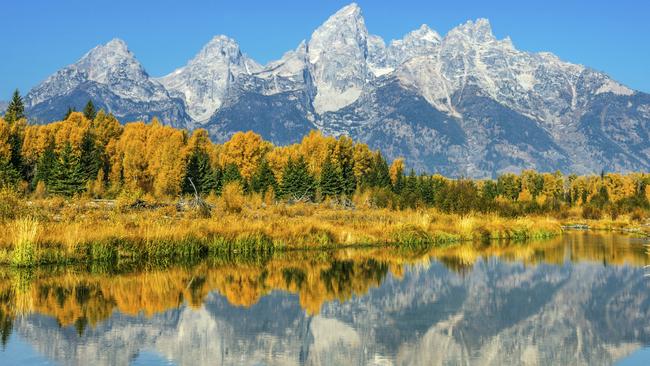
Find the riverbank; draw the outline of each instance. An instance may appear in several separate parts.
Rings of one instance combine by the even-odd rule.
[[[520,241],[558,236],[562,231],[560,221],[550,217],[503,218],[496,215],[471,214],[463,216],[447,214],[431,209],[397,211],[386,209],[360,208],[351,209],[331,203],[270,203],[249,198],[236,202],[207,202],[212,207],[206,215],[205,209],[169,203],[160,203],[75,200],[48,199],[20,204],[14,217],[0,222],[0,231],[8,234],[0,238],[0,263],[18,266],[29,266],[43,264],[125,260],[140,261],[178,261],[196,258],[240,256],[286,250],[300,249],[385,246],[413,249],[446,246],[462,242],[500,240]]]
[[[392,247],[414,250],[453,246],[470,242],[485,245],[495,241],[498,246],[558,236],[566,229],[594,229],[626,232],[650,237],[650,226],[631,217],[622,215],[614,219],[586,220],[580,217],[556,218],[549,216],[532,216],[506,218],[493,214],[474,214],[464,215],[446,214],[434,209],[389,210],[357,205],[353,208],[332,202],[291,204],[283,202],[266,201],[259,196],[247,197],[240,196],[209,199],[197,206],[190,201],[170,202],[103,200],[50,198],[41,200],[6,202],[4,219],[0,223],[0,232],[7,233],[0,238],[0,264],[20,267],[43,265],[125,261],[135,263],[167,264],[193,262],[207,258],[219,260],[258,260],[275,252],[308,249],[325,249],[353,247]]]

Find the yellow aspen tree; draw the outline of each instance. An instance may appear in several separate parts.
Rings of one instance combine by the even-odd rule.
[[[528,188],[525,188],[519,193],[518,197],[518,201],[521,202],[531,202],[533,198],[533,197]]]
[[[123,133],[115,148],[115,159],[112,159],[113,163],[111,174],[111,181],[114,182],[122,177],[124,186],[130,189],[141,189],[145,191],[149,189],[150,183],[147,172],[148,166],[148,160],[145,151],[148,128],[145,124],[141,122],[126,124]]]
[[[146,174],[151,180],[151,193],[158,197],[174,196],[180,193],[183,176],[184,176],[185,158],[181,152],[184,150],[186,138],[184,132],[168,126],[164,126],[155,119],[147,126],[148,132],[146,136],[145,153],[147,161]]]
[[[396,158],[392,163],[389,170],[392,185],[396,184],[398,177],[403,174],[404,168],[404,159],[402,158]]]
[[[266,158],[273,173],[277,180],[281,182],[284,169],[288,163],[289,159],[296,160],[301,156],[298,145],[288,145],[290,146],[275,147],[267,153]]]
[[[105,146],[112,140],[118,139],[123,131],[123,127],[115,117],[111,114],[107,114],[102,110],[100,110],[97,115],[95,119],[91,122],[91,126],[94,131],[96,136],[99,143]]]
[[[308,165],[309,170],[314,174],[319,175],[323,164],[325,162],[327,155],[331,154],[335,144],[336,144],[336,140],[332,137],[327,137],[317,130],[312,130],[309,134],[304,137],[299,145],[299,149],[301,154],[305,159]]]
[[[235,164],[238,168],[242,176],[246,179],[250,179],[257,169],[263,158],[271,148],[272,144],[263,140],[261,136],[251,131],[246,132],[239,132],[234,134],[229,141],[224,144],[220,156],[220,165],[225,166],[228,164]]]
[[[361,144],[359,143],[354,146],[353,158],[354,162],[354,174],[358,182],[360,182],[363,176],[370,170],[373,158],[373,153],[366,144]]]
[[[11,127],[4,119],[0,118],[0,162],[6,162],[11,160],[12,153],[11,144],[10,146]]]
[[[353,164],[353,151],[354,143],[352,139],[347,136],[340,136],[336,142],[333,149],[331,158],[332,162],[335,166],[341,167],[345,164]]]

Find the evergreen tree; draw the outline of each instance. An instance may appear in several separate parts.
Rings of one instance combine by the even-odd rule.
[[[89,120],[94,120],[96,116],[96,110],[92,100],[89,100],[86,105],[83,112],[84,116]]]
[[[386,161],[381,154],[377,154],[374,167],[376,176],[376,181],[375,183],[377,187],[389,187],[391,183],[390,178],[389,166]]]
[[[54,168],[51,173],[49,191],[54,194],[66,196],[72,196],[81,192],[84,188],[84,173],[82,169],[79,157],[75,155],[70,144],[67,143],[59,155]]]
[[[266,159],[263,159],[260,164],[255,174],[252,178],[251,183],[251,187],[253,191],[264,194],[270,189],[277,191],[277,181],[269,164]]]
[[[284,170],[281,189],[282,196],[289,199],[304,199],[313,200],[315,192],[315,181],[312,175],[309,173],[307,163],[302,155],[298,160],[289,159],[289,160]]]
[[[321,194],[325,197],[332,196],[336,196],[340,195],[343,191],[343,179],[341,171],[332,163],[331,159],[328,155],[322,167],[320,182],[320,188]]]
[[[80,160],[79,162],[83,173],[83,178],[84,182],[95,179],[103,164],[102,159],[102,147],[96,144],[94,136],[90,131],[86,131],[82,138],[80,149],[81,149]]]
[[[196,149],[189,157],[186,168],[185,178],[183,185],[183,192],[187,194],[195,194],[193,183],[199,194],[206,195],[213,191],[217,191],[217,170],[213,170],[210,165],[210,160],[208,155],[203,151]]]
[[[9,142],[11,149],[11,156],[10,163],[15,171],[19,174],[19,177],[27,179],[29,175],[29,171],[28,167],[23,164],[23,159],[22,150],[24,135],[24,131],[26,127],[26,122],[23,118],[22,120],[17,120],[12,123],[12,130],[9,137]]]
[[[404,188],[405,184],[405,179],[404,174],[400,172],[397,176],[396,179],[395,183],[392,188],[395,193],[400,194]]]
[[[13,187],[17,184],[20,179],[20,175],[13,166],[10,161],[0,161],[0,188],[5,187]]]
[[[11,102],[8,106],[4,117],[5,121],[10,123],[15,122],[21,119],[25,118],[24,109],[25,111],[23,100],[17,88],[13,94]]]
[[[222,190],[223,184],[223,176],[224,171],[220,167],[216,167],[212,172],[212,175],[214,179],[214,189],[215,193],[220,194]]]
[[[492,180],[489,180],[485,181],[481,190],[481,195],[484,201],[492,201],[497,197],[498,193],[497,184]]]
[[[349,161],[345,161],[340,168],[342,180],[341,179],[342,185],[342,189],[341,193],[342,193],[348,196],[352,196],[356,189],[356,178],[354,174],[354,169],[353,162]]]
[[[418,195],[424,203],[430,206],[434,205],[435,199],[435,193],[431,178],[423,174],[418,177],[417,184]]]
[[[417,176],[412,168],[408,177],[403,178],[403,187],[399,190],[400,198],[400,206],[403,208],[409,207],[411,208],[415,208],[419,200],[418,193],[418,187]]]
[[[235,164],[231,163],[227,164],[223,171],[222,178],[221,177],[222,182],[222,186],[227,184],[231,182],[239,182],[243,184],[243,178],[238,168]]]
[[[57,158],[56,154],[54,150],[54,143],[49,143],[42,155],[39,158],[36,164],[33,181],[32,183],[34,189],[39,181],[41,181],[48,187],[50,186],[52,177],[52,173],[56,166],[57,162]]]

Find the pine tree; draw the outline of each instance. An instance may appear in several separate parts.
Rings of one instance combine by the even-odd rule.
[[[379,152],[374,154],[374,155],[370,164],[370,168],[367,174],[363,178],[362,185],[368,187],[372,187],[385,188],[391,186],[391,181],[389,168],[387,162]]]
[[[223,186],[231,182],[238,182],[243,183],[243,179],[238,168],[234,163],[229,163],[231,164],[227,164],[223,171],[221,179]]]
[[[49,191],[54,194],[66,196],[72,196],[80,192],[84,189],[84,174],[81,166],[79,157],[75,155],[70,144],[68,142],[59,155],[51,175]]]
[[[94,136],[90,131],[86,131],[83,135],[80,148],[81,152],[79,161],[83,175],[84,182],[86,182],[95,179],[103,164],[102,159],[102,148],[96,144]]]
[[[341,193],[347,196],[352,196],[356,189],[356,178],[354,174],[354,167],[352,162],[345,161],[340,168],[342,180],[342,187]]]
[[[92,100],[89,100],[86,105],[83,112],[84,116],[89,120],[94,120],[96,116],[96,110]]]
[[[12,123],[24,118],[25,118],[24,109],[24,103],[18,89],[16,89],[13,94],[12,99],[10,103],[7,108],[4,118],[6,122]]]
[[[273,189],[273,191],[277,191],[277,181],[269,164],[267,160],[263,159],[260,164],[251,181],[251,186],[252,190],[258,193],[265,194],[269,189]]]
[[[302,155],[298,160],[294,161],[293,158],[289,160],[284,170],[281,189],[281,193],[285,198],[297,200],[301,200],[305,199],[309,200],[313,200],[315,192],[315,181],[312,175],[309,173],[307,163]]]
[[[393,191],[398,194],[400,194],[404,188],[405,186],[405,178],[403,172],[399,172],[396,176],[395,182],[393,186]]]
[[[186,167],[185,178],[183,185],[183,192],[187,194],[195,194],[192,182],[199,194],[206,195],[213,191],[217,191],[217,179],[216,170],[211,169],[209,157],[206,153],[198,149],[197,149],[190,154]]]
[[[39,158],[36,164],[34,175],[34,178],[32,184],[35,188],[39,181],[42,181],[46,186],[50,186],[52,177],[52,173],[56,166],[57,162],[57,158],[56,154],[54,150],[54,144],[50,143],[46,148],[42,155]]]
[[[20,174],[18,172],[11,163],[10,161],[5,160],[0,162],[0,188],[5,187],[14,187],[18,182],[20,178]]]
[[[335,167],[331,160],[330,156],[327,157],[322,167],[320,181],[320,189],[321,193],[324,197],[339,196],[343,191],[343,178],[340,170]]]

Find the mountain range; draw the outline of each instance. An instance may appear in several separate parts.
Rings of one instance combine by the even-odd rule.
[[[70,106],[82,107],[90,99],[123,121],[148,120],[155,116],[166,124],[190,130],[204,127],[215,141],[224,141],[237,131],[253,130],[277,145],[298,142],[310,130],[317,129],[334,136],[347,135],[380,150],[391,159],[403,156],[409,166],[419,171],[442,173],[449,176],[484,177],[531,168],[541,171],[561,171],[582,174],[610,171],[646,171],[650,169],[650,95],[630,89],[601,72],[561,60],[551,53],[534,53],[517,50],[509,38],[496,39],[487,20],[479,19],[458,26],[442,36],[425,25],[390,43],[368,32],[360,7],[353,3],[336,12],[293,50],[284,54],[280,60],[261,65],[244,53],[236,41],[226,36],[216,36],[187,64],[160,78],[151,77],[122,40],[116,39],[92,49],[77,62],[60,70],[30,91],[26,97],[27,112],[33,124],[59,120]]]

